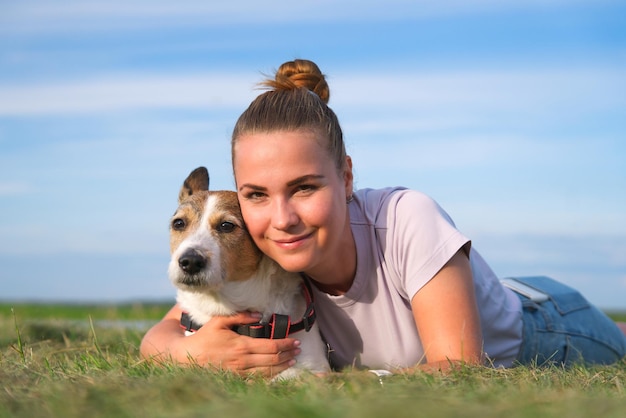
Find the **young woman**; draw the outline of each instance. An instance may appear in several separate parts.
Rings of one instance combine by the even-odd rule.
[[[619,327],[573,289],[545,277],[519,279],[540,292],[529,298],[504,286],[447,215],[432,199],[416,191],[399,188],[353,190],[352,160],[346,153],[338,118],[328,106],[329,90],[323,74],[312,61],[296,60],[282,64],[274,78],[263,83],[271,89],[257,97],[239,118],[232,135],[232,159],[238,197],[248,230],[258,247],[288,271],[302,272],[313,285],[317,316],[334,368],[445,369],[459,363],[480,364],[509,367],[518,364],[610,364],[626,356],[626,337]],[[224,368],[240,373],[275,374],[295,364],[299,352],[297,339],[267,340],[241,336],[230,330],[234,325],[256,322],[259,315],[244,312],[234,316],[214,318],[193,335],[185,338],[179,325],[181,310],[176,306],[144,336],[140,353],[145,357]]]

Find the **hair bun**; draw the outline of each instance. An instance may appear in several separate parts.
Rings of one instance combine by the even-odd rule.
[[[330,93],[329,88],[324,75],[316,64],[312,61],[300,59],[286,62],[282,64],[276,72],[274,80],[269,79],[260,84],[276,90],[291,90],[301,88],[305,88],[315,93],[324,103],[328,104]]]

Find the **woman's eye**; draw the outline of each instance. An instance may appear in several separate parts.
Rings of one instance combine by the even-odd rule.
[[[230,222],[223,222],[219,224],[218,224],[217,228],[216,228],[218,232],[225,233],[229,233],[233,231],[235,229],[236,225]]]
[[[186,225],[186,223],[183,219],[179,218],[175,218],[171,223],[172,229],[179,231],[185,229]]]
[[[307,194],[305,193],[310,193],[316,190],[317,188],[316,186],[307,184],[305,184],[297,187],[296,192],[302,193]]]
[[[248,200],[260,200],[266,196],[261,192],[251,192],[247,194],[246,193],[245,198]]]

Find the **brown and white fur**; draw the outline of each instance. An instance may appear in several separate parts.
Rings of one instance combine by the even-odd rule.
[[[299,274],[287,272],[258,249],[253,242],[245,227],[236,195],[234,191],[208,191],[209,179],[207,170],[200,166],[188,176],[179,192],[179,206],[170,223],[170,240],[171,260],[169,266],[169,278],[177,288],[177,300],[182,309],[187,312],[196,323],[203,324],[216,315],[230,315],[240,311],[261,312],[266,323],[274,313],[289,315],[294,322],[301,319],[306,309],[306,304],[301,288],[302,279]],[[316,322],[308,332],[302,330],[291,336],[301,341],[301,350],[296,365],[282,372],[278,378],[295,378],[304,368],[318,375],[329,371],[325,345],[321,338]]]

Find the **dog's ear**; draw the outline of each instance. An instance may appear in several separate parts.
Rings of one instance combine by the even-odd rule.
[[[179,194],[179,202],[181,202],[186,198],[198,192],[203,191],[207,191],[209,187],[209,177],[208,170],[204,167],[199,167],[192,171],[184,182]]]

